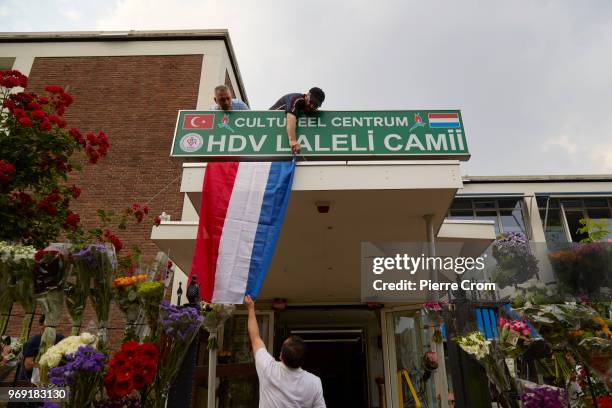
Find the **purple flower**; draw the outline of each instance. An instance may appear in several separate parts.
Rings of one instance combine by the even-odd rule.
[[[564,400],[564,390],[546,386],[543,386],[530,389],[521,395],[521,401],[523,404],[523,408],[561,408],[565,407]]]
[[[97,408],[141,408],[141,404],[140,399],[136,398],[125,397],[120,399],[108,399],[97,401],[93,404]]]
[[[160,304],[160,320],[161,326],[167,336],[173,337],[177,337],[184,340],[192,335],[197,330],[198,330],[203,320],[203,318],[196,309],[189,307],[180,308],[173,305],[166,301],[165,301]]]
[[[89,373],[97,373],[102,371],[104,363],[104,354],[97,351],[90,346],[81,346],[76,352],[65,356],[66,364],[49,369],[49,380],[58,387],[62,387],[74,385],[77,376]]]

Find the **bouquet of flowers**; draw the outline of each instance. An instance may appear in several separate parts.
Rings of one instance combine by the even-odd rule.
[[[567,366],[562,361],[565,353],[569,351],[573,353],[575,357],[579,357],[581,362],[593,369],[608,385],[612,387],[612,372],[609,368],[609,362],[612,357],[612,340],[609,335],[610,330],[605,321],[591,307],[581,304],[556,304],[558,305],[531,306],[520,310],[531,323],[535,325],[538,332],[552,347],[555,352],[556,365]],[[566,366],[563,372],[568,371]]]
[[[70,258],[72,265],[65,283],[65,288],[66,306],[72,321],[72,326],[71,335],[77,335],[82,323],[82,318],[86,303],[87,298],[90,293],[91,282],[90,265],[86,258],[89,254],[88,248],[79,248],[81,249],[71,251]]]
[[[499,396],[505,400],[507,407],[517,407],[517,403],[511,396],[515,389],[515,385],[508,374],[503,356],[500,350],[493,344],[489,341],[485,339],[479,331],[470,333],[465,336],[455,338],[454,340],[464,351],[472,356],[482,365],[486,372],[489,380],[495,385],[499,392]]]
[[[108,395],[110,400],[116,402],[126,397],[135,390],[142,391],[154,381],[157,371],[157,367],[159,360],[159,352],[155,344],[148,342],[141,344],[135,341],[129,341],[122,344],[121,348],[113,357],[110,361],[108,370],[104,378],[104,386]]]
[[[76,268],[86,269],[91,277],[92,286],[90,290],[90,294],[94,310],[96,314],[100,340],[106,344],[107,331],[110,309],[110,303],[112,299],[112,277],[117,266],[115,253],[112,246],[108,245],[99,244],[95,245],[89,245],[80,251],[72,254]]]
[[[93,404],[95,408],[142,408],[141,398],[129,396],[127,397],[111,399],[105,399],[97,401]]]
[[[531,331],[525,322],[518,320],[508,320],[502,317],[498,319],[499,337],[498,343],[503,353],[511,358],[515,358],[524,352],[532,341],[531,335]]]
[[[205,329],[209,332],[208,347],[209,350],[218,349],[217,331],[232,314],[235,309],[235,305],[229,304],[210,304],[202,302],[201,306],[202,314],[204,318],[203,325]]]
[[[444,306],[449,303],[446,301],[430,301],[424,304],[424,309],[427,316],[429,320],[433,323],[435,328],[434,332],[432,336],[432,340],[434,343],[441,344],[443,341],[443,337],[439,326],[443,323],[442,313]]]
[[[96,337],[88,333],[82,333],[81,335],[75,336],[70,336],[65,338],[56,344],[48,348],[45,353],[42,354],[38,362],[41,372],[41,378],[43,383],[47,383],[47,374],[51,368],[57,367],[67,355],[75,353],[80,347],[85,346],[96,347],[97,341]]]
[[[525,381],[521,381],[523,385],[523,392],[521,395],[522,408],[563,408],[567,407],[566,401],[567,397],[566,393],[564,389],[546,385],[539,385]]]
[[[61,406],[78,408],[91,406],[101,384],[105,358],[104,354],[97,351],[90,345],[81,345],[74,353],[66,354],[63,359],[63,364],[60,364],[50,369],[48,378],[50,382],[59,387],[69,387],[69,400]]]
[[[19,339],[12,347],[13,351],[11,355],[18,356],[24,343],[26,342],[29,335],[30,327],[35,307],[34,288],[34,270],[36,265],[34,259],[36,250],[33,246],[15,245],[10,245],[0,241],[0,333],[4,333],[5,328],[8,321],[8,311],[15,300],[24,310],[25,315],[22,321],[22,331]]]
[[[34,279],[34,291],[38,296],[38,300],[45,315],[45,328],[41,337],[40,345],[37,359],[38,361],[55,342],[56,334],[56,327],[60,322],[62,307],[64,300],[64,292],[63,288],[65,273],[65,263],[63,254],[59,250],[53,249],[47,249],[36,252],[35,259],[37,263]]]
[[[126,319],[126,326],[124,334],[124,341],[135,340],[137,337],[135,329],[135,323],[139,316],[141,308],[141,303],[138,296],[137,287],[139,283],[144,281],[148,277],[144,274],[137,275],[119,277],[113,280],[113,288],[114,298],[116,303]]]
[[[197,309],[190,306],[182,307],[172,306],[169,302],[165,301],[161,303],[159,311],[159,329],[158,340],[160,356],[159,364],[154,386],[155,394],[149,397],[154,407],[163,407],[165,403],[171,383],[176,375],[188,350],[191,343],[202,325],[204,319],[200,314]]]
[[[162,302],[164,294],[164,287],[163,283],[156,281],[151,282],[146,282],[140,283],[137,287],[137,293],[143,306],[146,319],[147,319],[147,323],[151,331],[151,335],[155,336],[157,332],[158,319],[160,314],[160,303]]]

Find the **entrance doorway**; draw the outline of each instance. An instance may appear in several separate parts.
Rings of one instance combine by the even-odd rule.
[[[326,405],[331,408],[340,407],[368,407],[367,388],[367,370],[364,333],[363,329],[296,329],[290,330],[290,335],[297,335],[303,338],[307,345],[307,353],[303,368],[321,378]]]
[[[331,408],[338,407],[380,407],[380,397],[376,380],[384,376],[380,320],[378,311],[371,310],[361,305],[335,305],[333,306],[295,306],[278,313],[275,325],[274,347],[275,357],[279,356],[282,343],[289,335],[297,335],[303,338],[307,345],[304,369],[321,377],[326,405]]]

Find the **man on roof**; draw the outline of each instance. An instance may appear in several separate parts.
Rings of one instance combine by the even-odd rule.
[[[288,138],[293,154],[298,154],[300,151],[300,146],[297,141],[296,130],[297,117],[304,113],[308,114],[317,111],[322,104],[325,98],[324,92],[319,87],[312,87],[307,94],[297,93],[290,93],[282,96],[269,110],[285,110],[287,122],[286,125]]]

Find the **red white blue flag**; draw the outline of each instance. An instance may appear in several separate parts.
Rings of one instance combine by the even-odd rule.
[[[285,162],[236,162],[208,163],[204,179],[198,232],[190,275],[195,275],[200,286],[202,299],[210,303],[242,304],[245,294],[254,298],[258,296],[273,255],[290,195],[295,167],[295,161]]]
[[[459,128],[460,124],[459,117],[457,113],[428,113],[428,119],[430,128]]]

